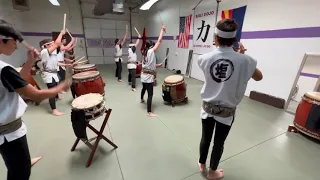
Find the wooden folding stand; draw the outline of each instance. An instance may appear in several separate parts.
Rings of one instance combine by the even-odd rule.
[[[118,146],[113,143],[113,142],[103,135],[103,133],[109,118],[111,113],[112,109],[109,109],[105,111],[106,115],[103,122],[101,127],[99,131],[89,124],[89,120],[86,125],[89,129],[91,129],[95,134],[96,132],[97,136],[93,138],[86,140],[82,140],[84,139],[77,138],[72,148],[71,147],[71,151],[74,151],[78,144],[81,139],[91,150],[90,156],[89,157],[87,161],[86,167],[88,167],[90,166],[100,141],[102,139],[109,143],[109,144],[115,148],[118,148]],[[92,146],[91,141],[95,140],[94,144]]]

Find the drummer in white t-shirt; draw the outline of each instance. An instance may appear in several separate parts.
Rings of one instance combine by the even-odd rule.
[[[139,39],[140,37],[141,39],[140,34],[135,44],[130,44],[129,46],[128,53],[128,57],[127,68],[129,72],[128,75],[128,81],[129,85],[131,82],[132,91],[136,92],[136,72],[137,64],[136,66],[137,60],[136,48],[139,44]]]
[[[128,29],[126,29],[126,33],[123,40],[122,41],[121,43],[119,39],[116,39],[115,42],[115,58],[116,66],[115,77],[119,79],[117,80],[120,82],[122,82],[122,76],[121,78],[122,68],[122,54],[123,56],[122,47],[123,47],[127,37],[128,33]]]
[[[203,103],[201,110],[200,117],[202,120],[202,137],[200,145],[200,156],[198,164],[201,172],[206,170],[205,166],[211,141],[215,127],[214,143],[210,161],[210,168],[208,174],[208,179],[221,179],[224,175],[223,170],[217,169],[222,155],[223,154],[224,144],[234,120],[236,108],[243,98],[248,82],[251,78],[259,82],[263,77],[261,72],[257,67],[257,61],[251,57],[234,51],[232,45],[237,42],[236,35],[238,26],[234,20],[230,19],[226,19],[218,22],[215,31],[215,42],[218,48],[211,52],[203,55],[199,57],[198,62],[200,68],[203,72],[205,77],[205,82],[201,91],[201,96]],[[244,49],[242,45],[240,47],[240,52],[244,53]]]
[[[144,95],[146,91],[148,92],[147,107],[147,116],[152,117],[156,117],[157,115],[153,113],[151,109],[153,93],[153,84],[155,76],[155,73],[156,67],[160,67],[163,65],[161,64],[156,64],[156,60],[155,53],[158,49],[162,41],[164,32],[165,32],[166,27],[164,26],[163,25],[157,43],[154,44],[153,42],[147,42],[144,49],[143,56],[142,69],[141,80],[143,87],[141,93],[141,102],[144,102]]]
[[[43,71],[41,72],[41,76],[43,80],[46,84],[48,88],[53,88],[57,86],[59,82],[58,72],[59,68],[59,66],[71,66],[71,64],[67,64],[59,63],[59,53],[57,50],[60,46],[62,37],[66,31],[62,30],[58,37],[54,42],[50,39],[46,39],[40,42],[41,43],[41,47],[42,49],[40,54],[42,63],[43,65]],[[60,99],[58,95],[54,97],[49,98],[49,103],[52,110],[52,114],[56,116],[58,116],[65,115],[57,109],[56,104],[56,99]]]

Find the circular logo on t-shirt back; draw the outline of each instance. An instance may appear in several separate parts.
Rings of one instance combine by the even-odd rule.
[[[232,75],[234,71],[234,66],[232,62],[230,60],[226,59],[220,59],[216,61],[210,66],[210,73],[213,80],[218,83],[224,82],[228,80]]]

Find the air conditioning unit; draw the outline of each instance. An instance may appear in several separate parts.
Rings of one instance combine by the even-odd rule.
[[[123,0],[97,0],[97,1],[93,10],[93,14],[97,16],[101,16],[107,14],[117,14],[121,15],[124,14],[124,4]]]

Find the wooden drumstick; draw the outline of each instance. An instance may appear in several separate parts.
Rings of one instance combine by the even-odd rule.
[[[66,31],[71,38],[73,37],[67,28]]]
[[[77,63],[86,57],[84,56],[74,62],[75,65]]]
[[[89,61],[87,60],[83,60],[76,63],[73,63],[73,65],[81,64],[86,63]]]
[[[66,14],[64,14],[64,19],[63,28],[64,32],[66,29]]]
[[[162,25],[163,27],[164,25],[164,24],[162,20],[161,13],[161,11],[159,11],[159,15],[160,21]],[[165,33],[167,32],[165,31],[164,31]]]
[[[134,27],[135,30],[139,36],[141,36],[136,27]]]
[[[169,55],[169,53],[166,57],[160,64],[163,64],[168,57]]]
[[[29,44],[24,40],[23,39],[22,44],[29,50],[34,50],[35,52],[36,53],[38,54],[36,55],[40,55],[39,51],[35,48]]]

